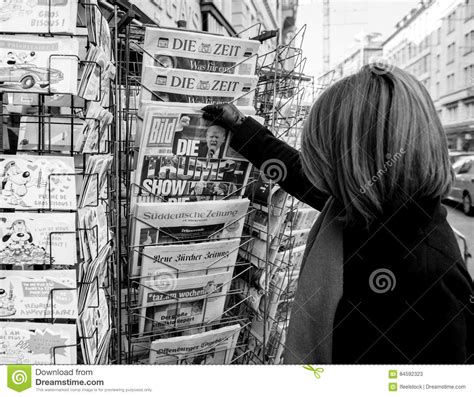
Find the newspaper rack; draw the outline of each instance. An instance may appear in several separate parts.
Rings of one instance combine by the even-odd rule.
[[[117,4],[113,10],[118,21],[116,35],[117,83],[117,117],[124,122],[117,124],[115,148],[122,158],[116,165],[117,178],[123,191],[116,212],[125,216],[117,217],[116,230],[121,230],[125,238],[120,239],[116,264],[120,274],[119,319],[118,337],[121,342],[117,360],[124,363],[144,363],[152,350],[151,341],[162,340],[185,334],[190,335],[201,332],[205,329],[223,327],[229,324],[241,324],[241,329],[231,364],[257,363],[262,364],[278,364],[281,359],[292,299],[292,293],[289,286],[294,290],[294,280],[298,270],[291,255],[295,239],[292,234],[294,217],[288,216],[288,212],[301,205],[292,198],[285,198],[284,202],[272,200],[274,184],[270,176],[266,179],[270,187],[270,193],[266,198],[266,203],[256,199],[251,188],[261,177],[262,173],[256,170],[246,183],[237,189],[250,199],[251,205],[245,215],[246,221],[243,238],[237,249],[239,256],[234,266],[234,271],[229,281],[229,290],[225,295],[225,307],[218,321],[209,321],[181,327],[175,324],[166,329],[154,328],[139,334],[137,324],[142,319],[158,325],[161,320],[145,315],[140,299],[140,291],[152,289],[146,281],[153,276],[131,274],[131,261],[134,254],[143,258],[148,256],[142,244],[134,245],[129,239],[132,224],[146,221],[131,214],[134,192],[145,189],[135,184],[131,177],[133,158],[137,150],[136,144],[131,136],[133,123],[138,119],[136,106],[132,105],[131,94],[141,88],[151,91],[148,87],[143,87],[141,77],[142,54],[155,59],[141,44],[146,25],[134,24],[133,17],[141,17],[123,4]],[[302,54],[301,45],[307,27],[300,28],[288,43],[280,44],[277,31],[263,31],[260,23],[240,33],[262,42],[271,41],[273,49],[259,56],[257,62],[257,73],[260,78],[254,92],[257,115],[264,117],[267,126],[279,137],[297,142],[303,121],[314,96],[314,81],[303,73],[306,61]],[[251,217],[258,211],[262,216],[281,220],[276,231],[270,230],[268,220],[265,227],[255,225]],[[177,279],[185,277],[187,272],[159,260],[161,266],[174,274]],[[151,246],[158,246],[184,243],[180,237],[169,233],[170,242],[163,244],[151,242]],[[260,256],[254,252],[253,247],[256,243],[263,245],[266,256]],[[148,190],[148,195],[158,202],[163,202],[169,199]],[[211,268],[219,266],[220,259],[208,266],[204,274],[209,274]],[[284,283],[277,285],[271,280],[276,274]],[[277,265],[269,259],[271,253],[279,257]],[[188,354],[182,364],[193,361],[193,354]],[[185,240],[186,244],[198,243],[206,240]],[[232,198],[229,194],[218,198],[224,200]],[[179,297],[171,304],[177,306],[180,301]],[[251,286],[253,295],[247,292]],[[141,18],[146,24],[151,22]]]

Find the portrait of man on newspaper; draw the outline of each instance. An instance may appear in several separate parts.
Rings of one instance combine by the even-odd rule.
[[[182,114],[180,118],[174,134],[172,154],[192,156],[196,156],[201,158],[214,159],[223,158],[224,146],[228,137],[228,131],[219,125],[213,124],[205,120],[198,114]]]

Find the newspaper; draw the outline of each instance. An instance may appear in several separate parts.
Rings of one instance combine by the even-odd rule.
[[[304,256],[306,245],[302,245],[295,248],[293,248],[279,252],[277,254],[275,258],[274,265],[283,268],[289,267],[296,268],[300,267]]]
[[[269,239],[272,239],[280,234],[280,230],[285,221],[285,217],[280,215],[276,216],[259,209],[257,209],[248,213],[247,221],[247,225],[249,225],[249,230],[251,235],[257,237],[262,240],[267,241],[267,235]]]
[[[49,93],[62,93],[77,94],[77,74],[79,58],[79,44],[77,38],[53,37],[39,37],[31,35],[0,35],[0,80],[1,86],[0,91],[36,92]]]
[[[76,324],[71,324],[20,322],[2,322],[0,324],[0,364],[77,364],[76,349]]]
[[[1,31],[15,33],[19,31],[31,33],[76,33],[77,7],[78,0],[46,0],[40,1],[20,0],[2,2],[0,10]]]
[[[13,265],[13,269],[31,270],[37,265],[74,265],[76,261],[75,213],[64,213],[60,217],[49,214],[41,213],[15,212],[3,212],[0,218],[0,265]]]
[[[142,280],[141,303],[139,327],[139,336],[144,333],[160,331],[172,328],[178,328],[216,321],[222,316],[227,292],[232,278],[232,270],[227,272],[193,277],[179,277],[175,274],[170,272],[162,272],[151,278]]]
[[[240,256],[251,263],[258,268],[264,268],[268,263],[272,263],[274,261],[276,254],[278,250],[278,246],[275,243],[280,239],[276,238],[272,239],[269,245],[266,240],[248,235],[243,238],[243,242],[242,247],[239,251]],[[247,226],[244,230],[248,230]]]
[[[286,205],[288,194],[276,184],[267,182],[260,176],[255,179],[254,183],[250,184],[246,190],[245,195],[251,199],[253,207],[264,211],[276,216],[280,216],[287,210]]]
[[[187,277],[199,275],[206,273],[213,273],[227,271],[234,266],[237,256],[240,239],[233,239],[231,240],[215,241],[202,243],[188,244],[180,244],[153,246],[147,246],[143,247],[141,262],[141,277],[147,277],[160,272],[166,271]],[[132,267],[132,275],[136,275],[140,273],[138,266]]]
[[[271,328],[275,322],[275,316],[277,311],[278,305],[287,286],[287,278],[288,276],[286,272],[278,271],[273,274],[269,283],[268,293],[261,295],[257,312],[259,315],[254,317],[250,329],[250,333],[257,338],[260,342],[264,342],[264,335],[270,335]]]
[[[257,55],[260,44],[257,40],[248,40],[237,38],[218,36],[202,33],[147,27],[145,34],[143,62],[143,66],[158,66],[171,68],[192,70],[201,72],[224,73],[244,75],[250,75],[255,73]]]
[[[291,230],[299,230],[304,229],[311,228],[314,223],[319,216],[320,212],[315,209],[307,207],[301,208],[296,208],[289,213],[289,217],[287,225],[287,232]]]
[[[0,173],[1,177],[0,208],[12,208],[20,210],[38,209],[67,210],[75,210],[77,205],[76,199],[74,159],[70,157],[42,156],[30,156],[0,155]]]
[[[142,72],[142,82],[141,101],[157,101],[191,103],[204,103],[232,102],[237,106],[251,106],[253,103],[254,95],[258,80],[258,76],[246,76],[200,72],[178,69],[174,69],[159,67],[148,67],[144,66]]]
[[[0,279],[0,317],[4,319],[73,319],[77,318],[77,305],[76,270],[16,271],[12,270],[2,271],[2,276]]]
[[[307,229],[293,230],[285,231],[282,237],[281,244],[281,250],[285,250],[294,249],[303,245],[305,245],[310,231],[312,229],[308,228]]]
[[[149,364],[230,364],[232,359],[239,335],[241,326],[237,324],[193,335],[154,340],[151,344]]]
[[[241,237],[245,216],[250,202],[246,199],[232,199],[230,200],[207,201],[200,202],[198,207],[193,202],[161,203],[137,203],[133,209],[131,247],[133,251],[133,262],[140,266],[141,257],[140,252],[147,245],[160,245],[181,242],[202,242],[210,240],[219,240],[237,238]]]
[[[229,146],[231,133],[220,126],[210,123],[202,118],[201,106],[168,106],[164,104],[158,104],[147,108],[142,126],[139,145],[140,149],[135,173],[133,195],[137,202],[145,202],[165,200],[170,201],[197,201],[228,197],[242,197],[250,172],[251,164]]]

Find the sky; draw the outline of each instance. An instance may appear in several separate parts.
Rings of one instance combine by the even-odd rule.
[[[395,24],[414,7],[418,4],[419,0],[330,0],[330,59],[332,67],[349,54],[351,49],[355,49],[356,43],[354,39],[356,35],[362,32],[368,33],[377,32],[382,34],[382,38],[393,32]],[[321,75],[323,70],[322,55],[323,42],[322,29],[322,0],[299,0],[299,7],[297,15],[297,27],[300,28],[306,24],[306,30],[303,45],[303,55],[307,57],[307,62],[305,70],[305,74],[317,77]]]

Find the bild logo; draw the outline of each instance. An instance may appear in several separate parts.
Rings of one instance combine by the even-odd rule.
[[[31,388],[31,381],[32,383],[31,374],[31,365],[8,365],[7,370],[7,386],[11,389],[20,392]]]

